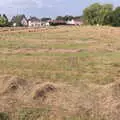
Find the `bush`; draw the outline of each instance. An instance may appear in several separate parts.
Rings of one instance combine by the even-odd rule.
[[[9,117],[7,113],[1,112],[0,113],[0,120],[9,120]]]

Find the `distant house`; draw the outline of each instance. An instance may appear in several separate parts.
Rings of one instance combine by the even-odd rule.
[[[24,26],[28,26],[28,23],[27,18],[23,17],[21,20],[21,24]]]
[[[45,26],[50,26],[50,24],[48,20],[45,24]]]
[[[81,20],[71,19],[73,20],[69,20],[65,23],[68,25],[82,25],[83,23],[83,21]]]
[[[42,26],[50,26],[50,24],[51,18],[41,18],[41,22]]]
[[[67,21],[63,20],[51,20],[50,19],[49,24],[54,26],[63,25],[82,25],[83,24],[83,20],[80,18],[76,18],[78,17],[74,18],[70,20]]]
[[[27,17],[26,19],[25,15],[16,15],[18,16],[14,16],[11,21],[13,26],[15,27],[18,26],[28,26]]]
[[[30,19],[28,19],[28,26],[31,27],[41,27],[50,26],[49,20],[47,19],[41,19],[34,17],[30,17]]]
[[[62,25],[66,25],[66,21],[62,20],[50,20],[49,23],[50,25],[55,26]]]
[[[31,27],[41,27],[42,25],[41,20],[38,18],[34,17],[30,17],[30,19],[28,19],[28,26]]]

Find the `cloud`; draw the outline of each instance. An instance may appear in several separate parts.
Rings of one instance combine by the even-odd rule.
[[[20,13],[22,12],[24,13],[26,11],[30,11],[38,9],[42,9],[45,8],[50,9],[54,7],[59,3],[62,1],[60,0],[6,0],[1,2],[0,3],[0,9],[1,13],[7,13],[11,15],[16,14],[20,12]]]
[[[59,2],[61,2],[61,0],[5,0],[5,3],[4,1],[0,2],[0,7],[7,6],[8,7],[12,7],[13,9],[16,8],[28,8],[35,7],[40,8],[47,7],[51,7],[55,5]]]
[[[39,0],[6,0],[5,2],[1,2],[0,5],[1,7],[5,6],[8,7],[12,7],[13,9],[16,8],[26,8],[37,7],[38,5],[41,6],[42,2],[41,4],[41,0],[37,1]]]

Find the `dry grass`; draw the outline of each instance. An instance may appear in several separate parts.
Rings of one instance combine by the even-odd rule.
[[[120,28],[106,27],[93,27],[89,26],[75,27],[58,27],[38,29],[25,30],[9,31],[0,32],[0,91],[0,112],[8,112],[8,114],[13,115],[16,119],[25,120],[29,119],[33,120],[33,116],[37,120],[52,120],[53,118],[57,120],[104,120],[119,120],[120,116],[119,115],[120,108],[119,106],[120,102],[119,97],[120,63],[120,42],[119,38],[120,34]],[[13,113],[22,115],[22,117],[18,118]],[[18,76],[17,78],[11,77],[12,76]],[[18,107],[20,110],[19,112]]]

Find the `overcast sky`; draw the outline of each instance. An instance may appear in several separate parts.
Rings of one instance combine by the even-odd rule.
[[[23,13],[28,16],[47,17],[54,17],[58,15],[81,15],[84,8],[91,4],[96,2],[105,3],[111,3],[115,5],[115,6],[119,6],[120,4],[120,0],[1,0],[0,5],[0,13],[4,13],[8,15],[8,16],[12,16],[18,14],[23,14]]]

